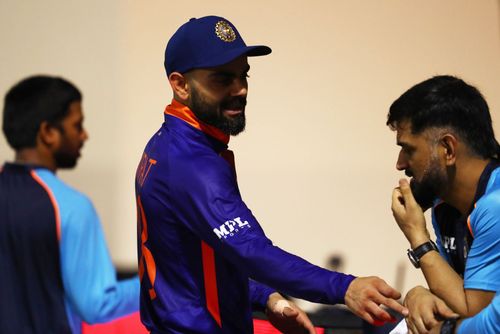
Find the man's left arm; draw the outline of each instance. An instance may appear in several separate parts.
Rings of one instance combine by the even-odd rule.
[[[493,299],[494,292],[477,289],[469,289],[464,288],[464,281],[440,255],[437,251],[429,251],[420,258],[420,265],[430,289],[435,294],[442,299],[456,312],[462,316],[467,317],[475,314],[485,307]],[[392,204],[392,208],[394,216],[399,226],[410,243],[412,250],[430,240],[430,235],[427,229],[424,215],[420,206],[416,203],[407,180],[400,180],[400,187],[395,189],[393,193]],[[474,239],[474,244],[478,241]]]
[[[84,197],[74,198],[70,204],[73,208],[62,226],[61,257],[63,283],[67,297],[72,307],[86,323],[99,323],[109,321],[121,316],[135,312],[139,309],[139,281],[137,277],[118,282],[116,278],[116,273],[109,254],[98,216],[90,200]]]
[[[450,324],[444,324],[444,322],[439,323],[431,329],[430,334],[437,334],[445,333],[454,334],[479,334],[500,333],[500,293],[497,293],[491,304],[475,316],[470,318],[457,320],[455,324],[453,324],[454,320],[451,320],[451,327],[455,327],[454,331],[447,330]]]

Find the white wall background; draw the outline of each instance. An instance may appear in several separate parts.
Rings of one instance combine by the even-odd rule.
[[[270,56],[250,59],[251,71],[247,131],[232,140],[230,146],[235,151],[241,192],[268,235],[276,244],[322,266],[330,253],[342,253],[347,261],[345,271],[359,275],[378,275],[405,291],[423,281],[421,274],[410,266],[405,254],[407,243],[393,221],[390,209],[390,194],[401,174],[394,169],[397,152],[394,135],[384,124],[390,103],[412,85],[435,74],[455,74],[479,87],[489,102],[496,130],[499,134],[500,35],[499,2],[494,0],[397,1],[393,0],[319,0],[189,1],[177,2],[160,0],[126,1],[0,0],[0,91],[3,96],[9,87],[25,76],[38,73],[61,75],[71,80],[83,91],[86,126],[90,136],[77,170],[60,172],[61,177],[90,196],[99,211],[113,258],[118,267],[135,267],[136,258],[133,180],[136,166],[145,143],[162,122],[164,107],[172,98],[163,67],[163,52],[168,39],[180,25],[190,18],[213,14],[224,16],[234,23],[248,44],[267,44],[274,49]],[[0,140],[0,159],[9,161],[13,155],[2,136]],[[397,281],[397,269],[407,273]]]

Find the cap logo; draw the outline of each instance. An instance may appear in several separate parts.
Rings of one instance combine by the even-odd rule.
[[[233,42],[236,38],[236,34],[228,22],[224,21],[219,21],[216,23],[215,30],[216,34],[222,41],[227,42]]]

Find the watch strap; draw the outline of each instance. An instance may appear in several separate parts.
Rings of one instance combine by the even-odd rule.
[[[440,332],[440,334],[454,334],[457,322],[457,319],[455,318],[447,318],[443,323]]]
[[[413,265],[417,268],[420,268],[420,259],[428,252],[433,250],[438,251],[437,245],[431,240],[428,241],[420,245],[414,249],[408,249],[408,256]]]
[[[414,249],[413,252],[418,260],[420,260],[421,257],[428,252],[434,250],[438,251],[437,245],[431,240],[428,241],[419,246]]]

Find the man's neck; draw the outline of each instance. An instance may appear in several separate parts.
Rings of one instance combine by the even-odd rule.
[[[459,210],[463,215],[468,214],[470,209],[472,206],[477,189],[480,177],[490,160],[486,160],[475,158],[470,158],[463,162],[456,164],[456,174],[453,178],[446,194],[441,198],[447,203]]]
[[[39,166],[45,167],[55,173],[57,168],[56,164],[54,159],[48,155],[41,154],[36,148],[25,148],[20,150],[16,151],[15,156],[15,163],[22,164],[38,165]]]

